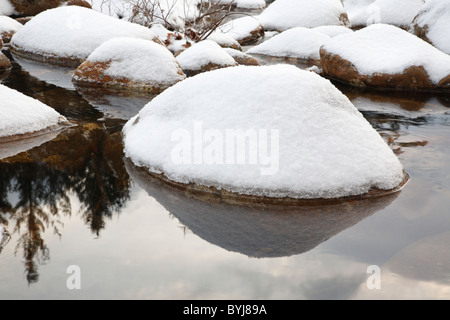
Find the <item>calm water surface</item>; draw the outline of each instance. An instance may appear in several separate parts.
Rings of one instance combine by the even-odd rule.
[[[2,82],[53,107],[77,125],[36,144],[32,149],[22,145],[16,146],[17,155],[4,153],[0,165],[0,222],[11,235],[0,253],[0,299],[446,299],[450,298],[450,96],[371,94],[340,87],[398,155],[411,179],[401,193],[381,199],[329,206],[300,208],[252,208],[205,202],[146,178],[122,157],[121,129],[126,120],[137,113],[151,98],[134,99],[77,92],[70,83],[70,70],[46,68],[34,63],[17,60],[11,74]],[[77,265],[81,271],[81,290],[68,290],[68,266]],[[367,284],[372,279],[367,267],[376,265],[381,271],[381,289],[370,289]]]

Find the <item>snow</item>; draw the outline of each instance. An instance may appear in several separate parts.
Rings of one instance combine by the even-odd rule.
[[[3,15],[8,16],[13,15],[17,13],[13,6],[9,0],[0,0],[0,15]]]
[[[117,37],[127,37],[140,38],[148,40],[154,39],[155,35],[149,29],[139,25],[117,19],[95,11],[91,9],[75,6],[65,6],[45,11],[36,16],[21,28],[13,37],[11,41],[11,46],[25,50],[38,55],[48,55],[60,57],[70,57],[84,60],[101,44],[107,40]]]
[[[292,65],[274,65],[270,66],[242,66],[217,70],[200,74],[179,83],[159,95],[143,108],[138,115],[127,122],[123,130],[125,155],[137,166],[143,166],[155,173],[163,173],[171,180],[181,183],[191,183],[219,188],[238,193],[259,196],[305,198],[333,198],[364,194],[372,187],[389,190],[399,185],[403,178],[402,165],[390,148],[362,115],[343,94],[326,79],[312,72],[304,71]],[[238,129],[260,134],[258,142],[250,145],[250,150],[258,149],[259,157],[256,162],[247,161],[239,162],[230,151],[241,152],[245,150],[236,145],[226,148],[222,145],[235,141],[226,134]]]
[[[323,48],[332,54],[336,54],[349,61],[355,66],[360,74],[365,75],[370,75],[376,73],[397,74],[412,66],[423,66],[427,72],[431,81],[435,84],[450,74],[450,56],[437,49],[428,43],[409,33],[395,26],[383,24],[375,24],[352,33],[343,35],[333,38],[325,44]]]
[[[19,92],[0,84],[0,101],[3,101],[0,105],[0,137],[5,137],[36,132],[55,126],[66,120],[66,119],[56,112],[56,111],[44,104]]]
[[[164,23],[160,18],[164,16],[171,25],[182,28],[185,24],[185,20],[192,20],[199,16],[198,6],[201,2],[201,0],[154,0],[146,2],[149,4],[154,4],[154,6],[148,6],[148,12],[152,12],[155,18],[154,23]],[[139,7],[143,6],[143,1],[135,0],[90,0],[93,9],[103,13],[117,18],[118,17],[127,21],[143,24],[148,23],[148,18],[139,14],[135,14],[134,9],[133,11],[135,5]],[[147,9],[143,8],[142,7],[141,12]]]
[[[330,37],[334,37],[342,34],[351,33],[353,32],[353,30],[347,27],[341,26],[334,26],[330,25],[328,26],[322,26],[313,28],[313,30],[320,32],[329,36]]]
[[[17,32],[22,26],[22,24],[11,18],[6,16],[0,16],[0,34],[7,32]]]
[[[234,19],[220,26],[218,30],[230,36],[239,42],[245,38],[251,36],[251,33],[261,27],[261,24],[259,20],[258,16],[245,16],[238,18]]]
[[[411,22],[424,4],[424,0],[383,0],[367,1],[367,0],[359,2],[347,0],[344,4],[345,7],[348,11],[350,21],[353,26],[358,25],[367,26],[375,23],[392,24],[401,27],[407,27]]]
[[[223,33],[219,31],[220,32],[213,32],[207,39],[215,42],[218,44],[222,47],[226,47],[230,48],[232,47],[237,48],[241,48],[241,47],[238,41],[236,40],[231,36],[229,34]]]
[[[237,8],[248,9],[261,9],[265,7],[266,5],[266,1],[264,0],[216,0],[215,2],[219,3],[222,5],[234,4]]]
[[[138,39],[121,37],[123,38],[114,38],[103,43],[88,56],[87,61],[94,62],[110,62],[109,67],[104,71],[104,75],[114,78],[125,78],[136,82],[155,83],[169,85],[186,78],[172,53],[165,47],[150,40]],[[75,74],[73,79],[78,80]]]
[[[308,28],[298,27],[287,30],[258,45],[253,47],[245,52],[249,54],[259,54],[278,57],[289,57],[303,59],[309,59],[320,60],[320,55],[319,51],[321,46],[327,41],[331,39],[330,37],[322,33]]]
[[[196,43],[178,55],[176,59],[180,65],[183,70],[199,70],[203,67],[209,64],[215,64],[221,66],[233,66],[237,64],[233,57],[231,56],[222,48],[215,42],[210,40],[206,40]]]
[[[426,36],[432,44],[445,53],[450,54],[450,39],[448,35],[450,28],[450,4],[448,0],[428,0],[418,14],[417,18],[412,22],[410,32],[414,32],[413,28],[415,24],[420,27],[427,26]]]
[[[282,31],[296,27],[306,27],[311,28],[326,25],[346,25],[340,20],[340,16],[346,12],[340,0],[316,0],[312,1],[308,0],[276,0],[263,11],[260,16],[260,20],[265,30],[277,30]]]
[[[163,25],[159,23],[154,23],[150,28],[151,31],[155,33],[155,34],[166,46],[171,52],[175,54],[185,50],[188,42],[188,40],[183,34],[176,32],[170,31],[163,26]]]

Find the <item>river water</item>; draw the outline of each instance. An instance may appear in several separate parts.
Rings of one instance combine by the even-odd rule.
[[[127,98],[76,92],[70,81],[71,70],[54,69],[31,62],[13,59],[13,71],[2,83],[46,103],[76,125],[38,142],[34,148],[0,160],[0,223],[11,236],[2,243],[0,255],[0,299],[446,299],[450,298],[450,98],[441,95],[378,93],[363,92],[335,84],[348,96],[397,154],[412,179],[400,193],[379,199],[317,207],[289,208],[246,207],[207,202],[149,179],[124,159],[122,151],[121,129],[127,119],[136,114],[151,98]]]

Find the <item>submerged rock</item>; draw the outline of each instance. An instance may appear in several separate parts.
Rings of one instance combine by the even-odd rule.
[[[304,27],[311,28],[326,25],[331,25],[350,26],[349,20],[342,4],[340,0],[276,0],[265,9],[259,17],[259,19],[265,30],[285,31],[291,28],[300,27]]]
[[[128,38],[114,38],[100,45],[75,71],[73,77],[74,84],[79,87],[92,87],[103,88],[111,90],[135,92],[145,92],[153,94],[157,94],[178,82],[185,79],[186,77],[177,61],[170,51],[163,46],[148,40]]]
[[[179,54],[176,58],[183,71],[186,75],[191,76],[204,72],[227,67],[236,66],[237,62],[221,47],[217,43],[210,40],[205,40],[195,44]]]
[[[360,87],[387,88],[402,90],[441,90],[446,91],[450,90],[450,57],[426,42],[411,34],[395,26],[380,24],[375,24],[350,34],[337,37],[330,40],[320,49],[322,67],[325,76]]]
[[[12,38],[10,47],[11,53],[25,58],[67,67],[77,67],[102,43],[113,38],[122,37],[139,38],[156,41],[161,43],[154,33],[147,28],[142,26],[114,18],[93,10],[77,6],[65,6],[46,11],[36,16],[23,26]]]
[[[275,65],[271,66],[241,66],[207,72],[185,80],[168,89],[145,106],[138,115],[128,121],[123,130],[125,154],[135,164],[157,175],[166,182],[191,191],[207,193],[232,199],[244,198],[255,202],[262,199],[288,202],[292,199],[304,199],[360,197],[385,194],[397,191],[405,182],[405,175],[398,159],[390,148],[362,115],[342,93],[327,80],[312,72],[304,71],[292,65]]]
[[[409,26],[409,31],[417,36],[430,43],[445,53],[450,54],[450,40],[449,36],[450,26],[450,6],[448,0],[429,0],[421,9]]]

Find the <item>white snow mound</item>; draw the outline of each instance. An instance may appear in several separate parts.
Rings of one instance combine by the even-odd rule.
[[[320,47],[327,41],[331,39],[330,37],[318,31],[309,28],[297,27],[298,28],[293,28],[283,32],[258,45],[251,48],[245,53],[254,54],[259,54],[277,57],[289,57],[303,59],[309,59],[320,60]]]
[[[322,48],[333,54],[336,54],[352,63],[362,75],[370,75],[376,73],[394,74],[401,73],[406,69],[412,66],[423,66],[433,84],[437,84],[444,78],[450,74],[450,56],[444,53],[426,42],[402,29],[391,25],[381,24],[375,24],[352,33],[338,36],[327,42]]]
[[[391,149],[345,96],[328,80],[314,73],[301,70],[293,65],[273,65],[269,66],[242,66],[207,72],[185,80],[168,89],[145,106],[138,115],[127,122],[123,130],[125,153],[136,165],[146,167],[152,172],[165,174],[169,179],[182,183],[195,183],[243,194],[259,196],[305,198],[333,198],[364,194],[372,187],[389,190],[399,185],[403,178],[402,165]],[[238,143],[239,138],[248,138],[246,146]]]
[[[341,20],[341,15],[346,13],[340,0],[276,0],[267,7],[261,14],[259,18],[265,30],[277,30],[282,31],[296,27],[306,27],[311,28],[326,25],[346,25],[346,23]]]
[[[190,47],[179,54],[176,59],[180,65],[183,70],[199,70],[203,67],[209,64],[213,64],[221,66],[231,66],[236,65],[234,58],[230,55],[221,47],[215,42],[211,40],[203,40],[203,41],[196,43]]]
[[[7,16],[1,16],[0,14],[0,34],[8,32],[17,32],[23,25],[15,20]]]
[[[139,38],[150,40],[155,39],[155,34],[147,28],[139,25],[114,18],[90,9],[76,6],[65,6],[45,11],[37,15],[21,28],[12,38],[11,43],[12,47],[16,47],[38,55],[51,55],[59,57],[70,57],[80,59],[85,59],[101,44],[110,39],[118,37],[126,37]]]
[[[115,78],[126,78],[138,82],[155,82],[163,84],[170,84],[182,80],[186,77],[180,73],[181,69],[172,53],[166,48],[152,41],[140,39],[121,37],[123,38],[116,38],[106,41],[91,53],[87,60],[91,62],[111,62],[108,68],[104,71],[105,75]]]
[[[53,109],[46,105],[17,91],[0,84],[0,137],[6,137],[16,135],[26,134],[44,130],[50,127],[55,126],[67,120]]]
[[[449,35],[450,27],[450,2],[447,0],[429,0],[421,9],[411,25],[412,28],[415,25],[421,28],[427,26],[426,36],[431,43],[439,49],[448,54],[450,54],[450,39]],[[414,33],[414,28],[409,31]]]

